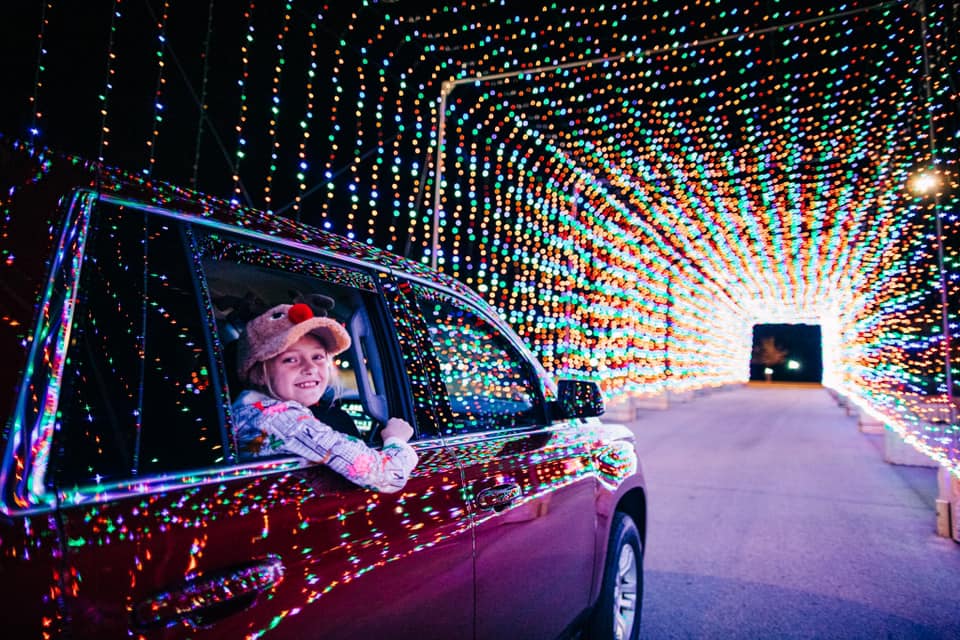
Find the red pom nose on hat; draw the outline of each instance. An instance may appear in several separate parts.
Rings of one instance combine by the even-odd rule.
[[[298,324],[315,316],[312,309],[306,303],[296,303],[289,308],[287,316],[292,323]]]

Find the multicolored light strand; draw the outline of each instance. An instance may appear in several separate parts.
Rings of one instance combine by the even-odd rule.
[[[120,7],[122,0],[114,0],[111,12],[109,37],[107,51],[106,76],[102,94],[98,96],[100,103],[100,132],[99,147],[97,157],[102,163],[104,159],[105,151],[111,142],[109,136],[110,130],[107,125],[109,97],[112,90],[116,71],[115,66],[115,60],[116,56],[114,46],[118,21],[122,18]]]
[[[166,83],[165,71],[166,67],[164,56],[167,45],[166,30],[170,7],[170,0],[164,0],[160,16],[156,21],[158,47],[156,51],[157,71],[157,77],[153,105],[153,127],[147,145],[149,159],[147,166],[144,170],[144,175],[152,175],[156,160],[156,150],[160,127],[164,117],[163,113],[165,106],[163,102],[163,94]]]
[[[233,204],[240,204],[240,196],[245,196],[243,202],[249,206],[253,204],[242,185],[240,173],[240,165],[245,156],[246,140],[244,136],[244,130],[247,119],[248,106],[247,95],[247,83],[250,73],[250,48],[253,44],[255,31],[254,20],[255,3],[251,1],[243,16],[246,27],[240,47],[242,66],[241,76],[237,81],[240,90],[239,101],[239,113],[235,130],[237,134],[237,148],[234,155],[234,163],[232,170],[233,192],[234,196],[232,200]]]
[[[277,58],[273,72],[269,112],[270,156],[267,175],[265,181],[263,202],[267,211],[272,211],[272,205],[273,199],[271,195],[274,177],[279,159],[280,139],[277,134],[278,121],[280,116],[280,107],[281,101],[280,90],[284,67],[286,66],[285,49],[286,37],[290,29],[291,12],[294,4],[288,1],[285,5],[285,10],[281,26],[277,34],[276,43]]]
[[[44,39],[49,20],[48,16],[52,8],[52,2],[43,2],[41,8],[40,28],[37,37],[37,56],[34,77],[34,87],[32,95],[30,96],[31,122],[29,133],[34,138],[39,136],[40,131],[39,126],[42,115],[39,106],[39,94],[42,87],[42,75],[45,68],[44,58],[46,53]]]

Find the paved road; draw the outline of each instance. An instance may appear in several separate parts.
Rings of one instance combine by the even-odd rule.
[[[722,390],[664,410],[646,410],[630,426],[637,435],[650,498],[641,638],[648,640],[680,638],[864,638],[960,638],[960,544],[935,535],[936,471],[930,468],[894,466],[883,462],[882,436],[859,433],[854,417],[848,417],[821,387],[781,386],[773,384]]]

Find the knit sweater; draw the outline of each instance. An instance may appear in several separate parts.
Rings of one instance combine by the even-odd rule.
[[[281,454],[299,455],[311,461],[325,464],[354,483],[367,488],[389,493],[398,491],[403,487],[419,458],[411,446],[400,438],[387,437],[381,450],[372,449],[359,439],[338,432],[316,419],[308,408],[295,401],[282,401],[254,390],[246,390],[233,403],[232,412],[236,426],[236,436],[241,456],[263,456]]]

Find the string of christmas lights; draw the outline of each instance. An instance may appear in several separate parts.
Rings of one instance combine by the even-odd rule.
[[[263,201],[265,208],[268,212],[272,210],[272,190],[274,178],[279,160],[280,138],[277,133],[280,111],[281,97],[280,93],[284,69],[286,65],[285,49],[286,45],[286,37],[290,30],[291,13],[293,8],[293,2],[286,2],[284,8],[284,12],[281,24],[277,34],[275,47],[277,54],[271,82],[271,94],[270,98],[268,131],[270,136],[270,152],[265,181]]]
[[[309,63],[305,85],[306,100],[304,116],[300,123],[302,135],[297,154],[298,159],[296,176],[298,185],[298,192],[291,207],[295,216],[299,218],[300,204],[307,187],[306,180],[309,167],[307,148],[310,137],[310,128],[314,115],[315,86],[317,71],[317,57],[319,24],[323,19],[323,15],[318,13],[309,27],[308,35],[310,44],[309,55]]]
[[[48,16],[52,8],[52,2],[42,2],[41,9],[40,27],[37,36],[37,51],[36,66],[34,72],[34,84],[33,91],[30,97],[31,123],[28,133],[33,139],[40,135],[40,123],[42,116],[39,105],[39,94],[42,87],[42,75],[45,69],[45,36],[49,20]]]
[[[144,175],[152,175],[156,160],[156,149],[165,106],[163,102],[163,94],[166,83],[165,71],[166,67],[164,57],[167,46],[166,30],[170,7],[170,0],[164,0],[159,18],[156,23],[158,45],[156,50],[157,72],[156,86],[154,92],[152,127],[150,137],[146,142],[148,153],[148,163],[144,170]]]
[[[106,76],[102,93],[98,96],[100,103],[99,116],[100,114],[99,143],[97,157],[100,162],[104,161],[105,150],[109,147],[110,141],[109,135],[110,130],[107,125],[109,98],[112,90],[116,71],[115,66],[116,55],[114,50],[114,46],[118,22],[122,17],[120,6],[123,0],[113,0],[110,16],[110,27],[107,51]]]
[[[242,67],[241,74],[237,81],[240,91],[240,103],[238,119],[234,128],[237,135],[237,148],[234,154],[234,163],[232,169],[233,197],[231,201],[235,204],[240,204],[240,197],[244,196],[243,202],[250,207],[254,205],[242,186],[240,171],[241,163],[245,156],[245,148],[247,143],[244,133],[249,108],[247,97],[247,85],[250,75],[250,61],[251,49],[255,35],[254,14],[255,2],[251,0],[243,15],[245,23],[245,28],[240,48]]]

